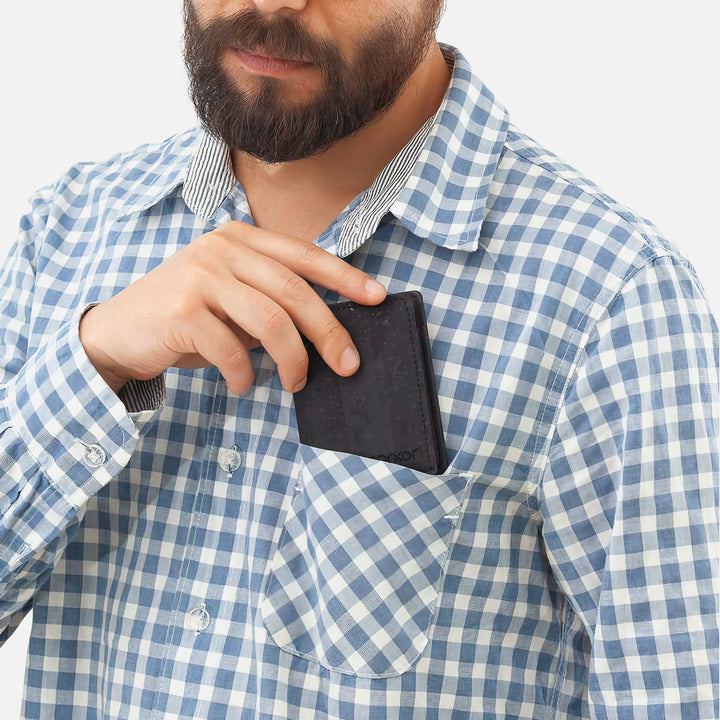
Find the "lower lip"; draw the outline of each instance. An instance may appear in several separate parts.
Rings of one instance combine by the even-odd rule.
[[[235,53],[245,68],[252,73],[260,75],[276,77],[285,77],[312,66],[312,63],[273,58],[252,54],[246,51],[235,49]]]

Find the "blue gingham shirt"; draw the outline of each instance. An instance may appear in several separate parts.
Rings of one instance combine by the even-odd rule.
[[[437,477],[385,462],[299,445],[292,396],[282,389],[273,363],[262,349],[250,351],[257,382],[242,396],[230,394],[216,369],[167,370],[162,383],[132,383],[119,399],[93,370],[78,339],[78,318],[87,305],[108,298],[198,236],[231,220],[252,221],[244,192],[230,172],[227,149],[198,129],[102,163],[74,166],[57,184],[37,192],[2,275],[0,433],[0,629],[4,640],[33,607],[24,708],[26,718],[283,718],[528,718],[705,719],[718,717],[718,595],[720,584],[718,469],[718,333],[696,272],[665,237],[517,129],[459,52],[444,48],[454,65],[451,83],[438,113],[391,166],[385,181],[357,197],[316,241],[386,283],[391,292],[418,289],[424,298],[450,466]]]

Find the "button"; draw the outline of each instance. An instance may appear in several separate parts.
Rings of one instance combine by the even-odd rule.
[[[196,607],[187,613],[187,628],[198,633],[204,631],[209,626],[211,619],[204,602],[200,607]]]
[[[223,448],[219,450],[218,460],[222,469],[229,473],[232,473],[240,467],[242,462],[242,457],[238,450],[237,446],[233,444],[232,448]]]
[[[107,459],[105,451],[99,445],[93,444],[91,445],[86,445],[83,461],[89,468],[100,468],[106,463]]]

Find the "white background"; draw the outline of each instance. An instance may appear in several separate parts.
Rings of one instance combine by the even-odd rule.
[[[716,313],[720,311],[720,288],[716,284],[719,234],[720,194],[720,105],[718,83],[717,4],[712,0],[609,0],[593,3],[570,0],[450,0],[438,37],[461,48],[483,80],[509,110],[512,122],[598,183],[605,191],[657,224],[697,267]],[[53,182],[72,162],[99,159],[145,142],[160,140],[194,123],[181,58],[181,4],[179,0],[125,0],[120,4],[91,0],[9,2],[3,10],[0,73],[2,92],[0,189],[0,255],[4,256],[13,240],[28,197],[38,186]],[[0,652],[0,714],[9,720],[19,716],[30,622],[26,621]]]

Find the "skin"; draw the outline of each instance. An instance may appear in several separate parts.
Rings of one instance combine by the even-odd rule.
[[[148,380],[170,367],[217,366],[232,392],[243,393],[254,382],[247,349],[261,344],[276,362],[283,387],[293,393],[305,386],[308,360],[300,334],[306,335],[336,374],[353,375],[361,362],[348,334],[306,281],[321,285],[361,304],[377,304],[385,298],[385,288],[369,276],[311,243],[350,201],[370,183],[440,105],[449,81],[449,70],[435,41],[391,108],[380,117],[319,155],[287,163],[267,164],[237,151],[233,153],[233,170],[246,191],[256,226],[234,221],[199,237],[124,290],[86,313],[80,324],[80,339],[91,362],[115,393],[130,379]],[[333,39],[347,56],[352,58],[353,40],[361,28],[381,22],[399,8],[418,14],[423,11],[424,0],[195,0],[200,23],[253,6],[264,13],[296,13],[312,33]],[[282,76],[290,100],[301,102],[317,89],[320,79],[312,65]],[[248,68],[230,51],[223,58],[223,67],[240,87],[252,87],[259,71]]]

